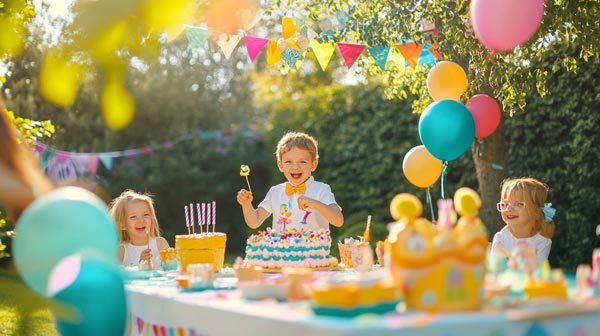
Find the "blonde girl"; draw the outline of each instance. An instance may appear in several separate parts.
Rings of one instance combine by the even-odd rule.
[[[527,239],[533,246],[539,259],[547,260],[552,243],[551,239],[554,233],[554,224],[552,220],[556,210],[551,207],[551,203],[546,203],[549,188],[547,185],[531,177],[523,177],[521,178],[510,178],[503,181],[501,189],[501,199],[497,204],[497,210],[501,213],[502,219],[506,225],[502,230],[495,234],[492,243],[492,254],[501,253],[508,256],[520,240]]]
[[[154,269],[162,269],[160,255],[160,251],[169,248],[169,244],[160,234],[158,222],[156,217],[152,198],[150,194],[143,194],[130,190],[126,190],[119,196],[112,201],[109,206],[111,215],[115,221],[119,232],[120,242],[118,254],[118,259],[122,265],[127,267],[138,266],[143,270]]]

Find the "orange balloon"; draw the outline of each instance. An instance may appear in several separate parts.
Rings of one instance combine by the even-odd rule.
[[[442,161],[436,158],[428,151],[424,145],[419,145],[408,151],[403,160],[403,170],[405,175],[409,182],[418,187],[423,188],[427,188],[434,184],[440,177],[442,170]]]
[[[460,97],[467,90],[467,77],[465,71],[456,63],[449,61],[440,61],[429,71],[427,78],[427,86],[430,94],[434,101],[449,99],[460,101]]]

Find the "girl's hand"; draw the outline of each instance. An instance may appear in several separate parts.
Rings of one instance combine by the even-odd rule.
[[[240,205],[244,205],[245,204],[250,203],[253,201],[253,197],[252,193],[244,189],[241,189],[237,194],[237,201]]]
[[[147,249],[143,250],[140,256],[140,263],[144,262],[148,263],[151,261],[152,257],[152,250],[150,249]]]

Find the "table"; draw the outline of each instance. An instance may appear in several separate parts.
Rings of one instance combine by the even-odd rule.
[[[600,335],[600,304],[578,306],[577,311],[571,310],[572,315],[559,317],[543,316],[525,316],[522,311],[485,311],[465,313],[446,313],[432,314],[418,311],[380,315],[364,315],[354,318],[317,316],[312,313],[309,302],[278,302],[274,298],[257,301],[245,300],[239,290],[212,290],[196,292],[180,292],[173,278],[163,278],[130,281],[126,285],[130,324],[128,334],[133,335],[185,336],[198,335],[283,335],[287,336],[352,335],[392,335],[413,336],[433,335],[456,336],[463,335],[508,336],[528,335],[537,336],[585,336]],[[530,313],[548,310],[549,304],[524,311]]]

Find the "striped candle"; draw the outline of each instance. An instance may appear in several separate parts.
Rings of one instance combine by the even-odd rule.
[[[188,234],[190,234],[189,216],[189,215],[187,206],[184,206],[185,219],[187,230],[188,228]]]
[[[202,203],[202,224],[206,224],[206,203]]]
[[[216,201],[212,201],[212,216],[213,228],[213,232],[215,232],[216,218]]]
[[[192,229],[192,233],[195,233],[194,224],[194,217],[193,204],[191,203],[189,204],[190,210],[190,224]]]
[[[196,203],[197,217],[198,224],[201,232],[203,231],[201,221],[201,213],[200,204],[198,203]]]
[[[207,229],[208,229],[208,225],[212,224],[211,223],[211,204],[209,203],[207,203],[206,206],[207,207],[206,216]]]

